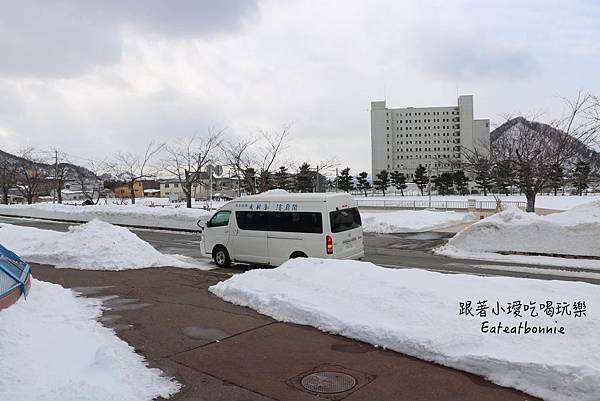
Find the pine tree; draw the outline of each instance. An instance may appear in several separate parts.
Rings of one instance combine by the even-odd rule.
[[[453,176],[453,180],[457,190],[461,195],[466,195],[468,192],[468,179],[463,170],[458,170],[454,172]]]
[[[373,181],[374,189],[377,190],[381,190],[383,194],[384,198],[385,196],[385,192],[389,187],[390,181],[389,177],[389,173],[385,170],[381,170],[378,174],[376,174],[377,179]]]
[[[453,177],[452,173],[446,172],[445,172],[435,179],[435,186],[438,190],[438,191],[441,195],[445,195],[449,193],[453,185]]]
[[[401,191],[401,195],[404,196],[403,190],[407,188],[406,182],[406,178],[404,174],[397,171],[394,171],[390,173],[391,182],[393,186],[397,189]]]
[[[313,192],[313,174],[308,163],[304,162],[300,167],[298,172],[296,176],[296,182],[295,189],[301,192]]]
[[[492,188],[492,183],[491,168],[489,160],[485,158],[479,158],[475,164],[475,182],[479,189],[483,190],[484,196],[487,196],[487,192]]]
[[[368,175],[367,172],[361,172],[356,178],[357,185],[356,186],[359,191],[364,192],[366,198],[367,194],[367,190],[371,188],[371,185],[367,178]]]
[[[581,160],[577,162],[577,163],[575,168],[573,172],[574,183],[573,184],[577,190],[579,196],[582,196],[583,191],[588,188],[589,180],[590,167],[589,163]]]
[[[260,192],[263,192],[274,188],[274,183],[272,173],[268,171],[264,170],[262,170],[259,175],[258,178],[259,184],[259,188],[258,188]]]
[[[420,191],[422,196],[424,195],[424,189],[427,185],[429,180],[427,174],[427,170],[424,166],[420,165],[419,165],[417,169],[415,171],[414,178],[414,182],[417,186]]]
[[[247,168],[243,173],[245,179],[244,182],[244,189],[247,193],[251,194],[255,194],[256,192],[256,172],[254,168]]]
[[[549,175],[550,181],[550,185],[552,189],[555,197],[558,191],[563,185],[564,177],[564,173],[563,169],[561,165],[557,163],[553,167]]]
[[[274,177],[274,183],[275,187],[281,189],[288,190],[292,189],[291,181],[290,179],[290,175],[287,170],[286,166],[281,166],[277,172],[275,172]]]
[[[347,167],[341,171],[337,178],[338,180],[338,188],[343,191],[348,192],[354,189],[353,178],[349,173],[351,168]]]
[[[508,196],[509,194],[509,189],[512,185],[515,178],[515,174],[511,160],[501,160],[496,163],[492,171],[492,178],[494,182],[497,189],[502,193]]]

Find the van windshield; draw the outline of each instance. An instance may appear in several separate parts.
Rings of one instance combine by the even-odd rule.
[[[336,233],[345,231],[361,227],[361,219],[360,214],[357,208],[350,208],[330,212],[330,217],[331,229],[332,233]]]

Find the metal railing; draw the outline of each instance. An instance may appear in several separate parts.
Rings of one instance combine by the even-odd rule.
[[[364,199],[356,198],[357,204],[360,207],[388,208],[409,209],[417,210],[420,209],[429,209],[427,208],[446,210],[468,210],[468,201],[461,201],[451,200],[447,201],[441,200],[432,200],[430,203],[428,199],[418,200],[405,200],[391,199],[387,200],[379,199],[373,200],[368,198]],[[495,201],[476,201],[476,210],[495,210],[497,205]],[[515,206],[519,208],[526,208],[526,202],[522,201],[502,201],[502,206]]]

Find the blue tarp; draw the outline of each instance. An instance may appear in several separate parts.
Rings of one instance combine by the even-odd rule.
[[[0,277],[0,284],[0,298],[13,290],[17,287],[19,288],[22,294],[26,296],[28,290],[26,284],[27,279],[31,272],[30,266],[19,258],[20,257],[0,244]]]

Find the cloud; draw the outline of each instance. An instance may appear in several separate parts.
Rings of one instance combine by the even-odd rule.
[[[169,1],[153,0],[140,1],[128,0],[108,0],[100,2],[74,1],[39,1],[25,0],[14,2],[4,2],[0,11],[0,74],[7,76],[31,76],[68,77],[81,74],[94,67],[117,62],[121,56],[123,31],[133,30],[163,38],[174,37],[207,37],[238,30],[244,21],[257,11],[257,1],[247,0],[194,1],[190,0]]]
[[[536,61],[532,52],[516,43],[512,42],[507,45],[490,41],[476,32],[467,35],[450,32],[443,32],[436,35],[425,36],[419,43],[413,54],[420,66],[435,74],[451,79],[463,80],[467,79],[472,80],[483,78],[490,78],[511,80],[520,80],[529,77],[536,69]]]
[[[293,122],[289,159],[313,163],[335,156],[354,173],[370,169],[370,101],[386,98],[390,107],[453,104],[458,91],[475,95],[475,116],[483,119],[521,110],[548,110],[557,94],[568,96],[580,87],[600,94],[600,84],[591,78],[600,68],[598,50],[600,7],[583,8],[580,1],[559,7],[544,7],[545,2],[413,1],[383,1],[374,2],[332,0],[283,2],[278,0],[236,1],[146,1],[63,2],[50,0],[42,2],[7,2],[0,15],[0,148],[13,151],[26,143],[41,149],[56,147],[81,157],[104,157],[123,149],[135,150],[149,140],[164,141],[203,132],[210,126],[224,127],[231,136],[256,135],[258,129],[276,130],[284,123]]]

